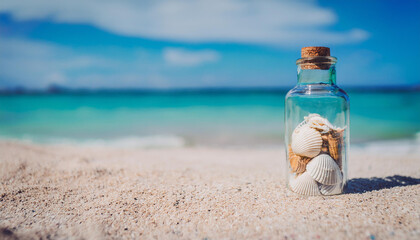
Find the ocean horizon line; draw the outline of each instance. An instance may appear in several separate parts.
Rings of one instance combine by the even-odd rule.
[[[165,88],[88,88],[75,88],[53,85],[46,88],[39,89],[20,87],[6,88],[0,89],[0,95],[29,95],[67,94],[119,94],[123,93],[130,94],[161,94],[194,93],[204,94],[227,93],[285,93],[290,90],[294,86],[276,86],[270,87],[262,86],[240,87],[217,86],[213,87],[187,87]],[[420,84],[416,84],[412,85],[391,85],[369,86],[342,86],[347,92],[413,92],[420,91]]]

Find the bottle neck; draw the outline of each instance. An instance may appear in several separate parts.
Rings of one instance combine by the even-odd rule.
[[[327,69],[302,69],[300,65],[298,63],[298,70],[297,74],[298,80],[298,85],[322,84],[335,85],[336,83],[336,77],[335,64],[331,64],[331,66]]]

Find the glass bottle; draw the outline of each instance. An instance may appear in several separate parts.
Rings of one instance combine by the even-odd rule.
[[[326,47],[304,47],[302,51],[302,58],[297,60],[298,84],[287,93],[285,101],[285,137],[287,166],[287,187],[294,192],[303,195],[333,195],[343,193],[347,179],[347,165],[349,142],[349,96],[336,85],[336,76],[335,65],[338,59],[330,56],[330,49]]]

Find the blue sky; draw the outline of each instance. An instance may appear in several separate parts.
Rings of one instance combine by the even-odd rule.
[[[420,73],[417,62],[420,55],[420,1],[358,1],[273,1],[215,0],[211,1],[195,0],[173,1],[165,0],[143,1],[120,0],[62,1],[2,0],[0,4],[0,88],[23,86],[29,88],[44,88],[52,84],[78,88],[179,88],[202,87],[281,87],[294,85],[296,81],[296,70],[295,61],[299,56],[301,47],[311,45],[322,45],[331,47],[332,56],[339,57],[337,83],[344,86],[409,85],[420,83]]]

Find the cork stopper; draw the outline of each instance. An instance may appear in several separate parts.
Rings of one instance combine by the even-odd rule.
[[[303,69],[319,69],[326,70],[330,68],[331,64],[327,63],[326,61],[322,59],[318,59],[314,58],[314,57],[329,57],[330,55],[330,48],[326,47],[314,46],[310,46],[312,47],[303,47],[301,50],[301,58],[313,58],[315,59],[313,59],[304,61],[301,65],[302,70]]]
[[[321,56],[330,56],[330,48],[326,47],[322,47],[313,46],[309,47],[303,47],[301,50],[301,57],[303,58]]]

